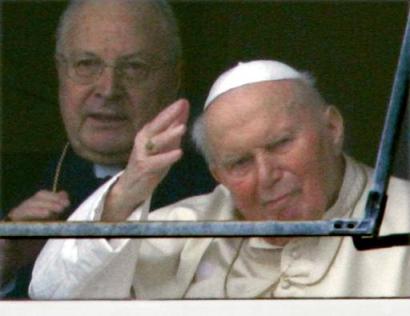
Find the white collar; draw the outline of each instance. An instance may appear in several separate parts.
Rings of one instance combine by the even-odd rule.
[[[113,176],[123,169],[119,166],[113,165],[106,165],[94,164],[93,167],[94,175],[98,178],[104,178],[108,176],[110,177]]]

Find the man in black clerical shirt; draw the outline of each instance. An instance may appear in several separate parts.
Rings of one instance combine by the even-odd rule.
[[[9,211],[5,220],[16,221],[31,220],[40,221],[66,219],[88,195],[99,186],[100,181],[126,167],[137,132],[166,106],[177,100],[181,79],[182,50],[176,22],[171,9],[165,1],[116,1],[112,0],[96,1],[91,0],[71,2],[62,16],[57,30],[56,59],[59,81],[59,106],[69,141],[57,160],[50,166],[44,183],[39,191]],[[0,297],[25,297],[33,263],[44,241],[24,240],[4,240],[0,241]],[[152,209],[169,204],[184,197],[205,192],[212,188],[213,183],[201,161],[190,158],[189,152],[185,151],[184,157],[173,167],[153,194]],[[175,160],[181,159],[181,155],[176,155]],[[179,100],[181,104],[187,100]]]

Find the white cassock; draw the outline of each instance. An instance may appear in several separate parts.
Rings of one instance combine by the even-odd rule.
[[[282,248],[273,246],[259,238],[245,238],[129,239],[81,239],[49,240],[36,262],[30,287],[30,297],[37,299],[52,299],[103,298],[107,299],[126,298],[148,299],[213,298],[302,297],[377,297],[410,296],[410,247],[396,247],[357,252],[350,237],[311,237],[307,238],[295,238]],[[149,220],[239,220],[227,188],[219,185],[212,193],[187,199],[150,213]],[[346,167],[343,184],[336,202],[325,214],[324,219],[349,217],[362,218],[366,201],[372,178],[372,170],[346,156]],[[393,177],[389,184],[388,201],[380,234],[410,233],[410,183]],[[115,178],[93,194],[71,217],[70,221],[89,220],[98,220],[106,195]],[[148,209],[149,200],[127,219],[136,220]]]

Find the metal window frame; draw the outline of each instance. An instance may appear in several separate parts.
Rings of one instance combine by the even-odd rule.
[[[210,221],[202,222],[182,221],[178,222],[172,221],[105,223],[101,222],[50,222],[44,223],[34,222],[0,222],[0,238],[42,238],[46,237],[59,238],[100,238],[104,237],[115,238],[131,237],[136,238],[161,237],[240,237],[263,236],[352,236],[354,244],[358,250],[398,246],[410,245],[410,233],[383,236],[379,236],[379,230],[382,222],[387,199],[387,191],[394,153],[403,119],[408,98],[410,62],[410,10],[409,12],[398,64],[378,152],[372,188],[368,194],[364,218],[360,219],[347,219],[343,218],[325,221],[278,222],[274,221],[255,222],[247,221]]]

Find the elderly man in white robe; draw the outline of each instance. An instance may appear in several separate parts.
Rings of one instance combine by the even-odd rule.
[[[336,107],[327,104],[316,89],[310,77],[281,62],[262,60],[239,64],[221,75],[211,89],[203,112],[194,125],[194,139],[207,160],[211,172],[220,185],[210,194],[190,198],[148,214],[150,195],[169,167],[182,154],[179,145],[182,132],[185,128],[185,108],[177,104],[166,109],[136,136],[132,157],[125,170],[91,196],[73,215],[70,220],[118,221],[151,220],[254,220],[296,221],[354,217],[363,218],[365,204],[373,173],[372,169],[343,154],[343,120]],[[74,239],[49,241],[36,263],[30,288],[31,297],[37,299],[53,299],[134,298],[138,299],[316,297],[379,297],[410,296],[410,247],[396,247],[361,252],[356,250],[350,237],[281,237],[255,238],[126,239]],[[380,234],[410,232],[410,184],[406,181],[391,177],[387,207]]]

